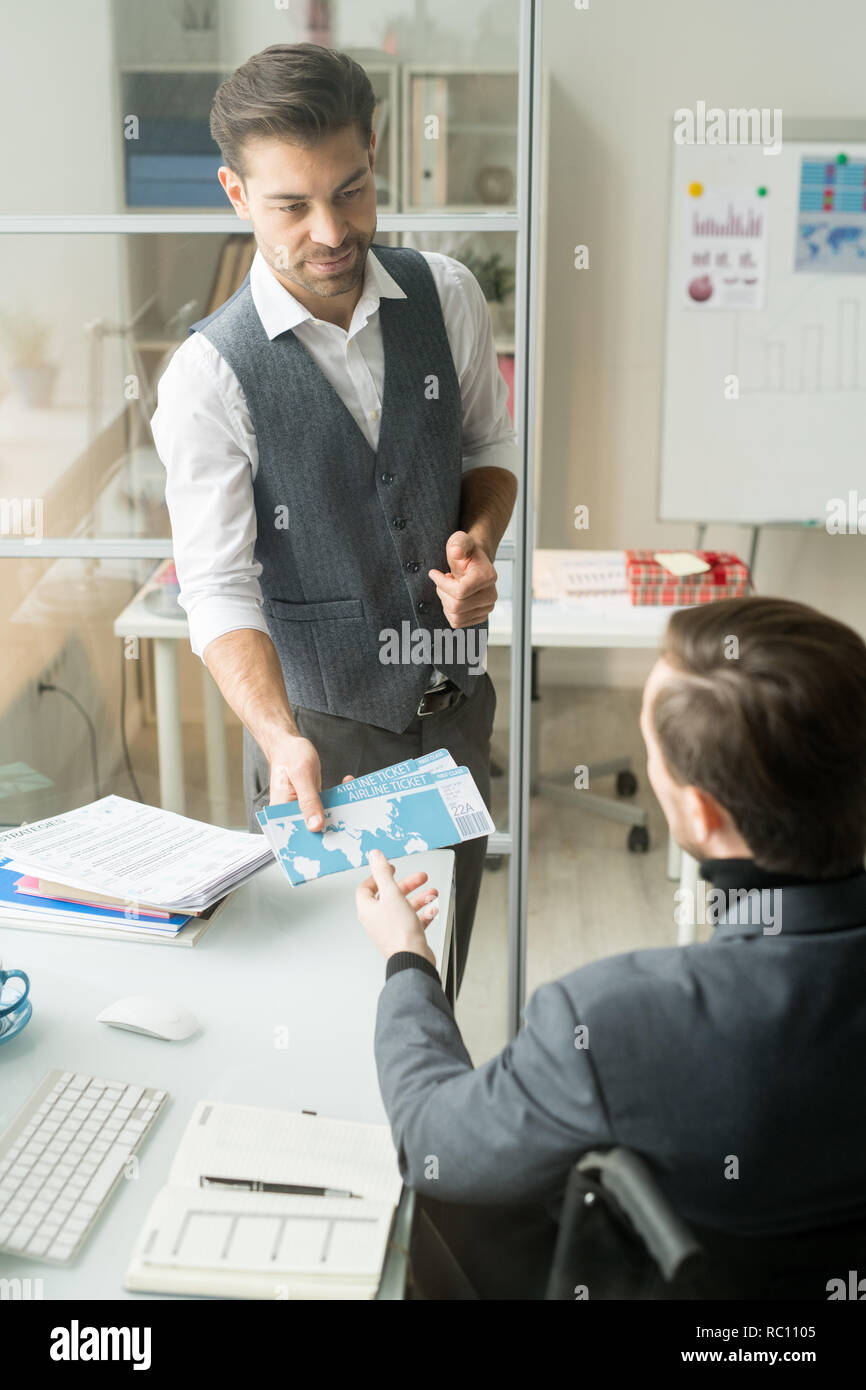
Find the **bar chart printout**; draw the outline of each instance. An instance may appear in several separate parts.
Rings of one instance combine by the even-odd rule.
[[[682,261],[677,271],[682,306],[704,313],[708,310],[759,309],[764,306],[766,283],[767,201],[756,193],[733,190],[709,190],[695,182],[684,190],[686,223],[682,246]]]

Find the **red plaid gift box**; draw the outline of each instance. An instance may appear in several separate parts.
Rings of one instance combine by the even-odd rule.
[[[678,576],[672,574],[653,558],[656,553],[662,555],[682,552],[639,550],[626,550],[626,569],[629,595],[632,603],[640,605],[691,605],[740,596],[746,593],[748,577],[747,566],[734,554],[723,552],[694,551],[710,568],[697,574]]]

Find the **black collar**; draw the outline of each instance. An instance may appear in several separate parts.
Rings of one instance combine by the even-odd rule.
[[[751,858],[711,858],[701,862],[699,866],[700,876],[722,889],[735,888],[746,889],[780,887],[810,883],[835,884],[851,878],[866,876],[866,869],[861,867],[842,877],[830,880],[798,876],[786,871],[768,870],[759,865]]]
[[[804,933],[834,930],[866,925],[866,869],[861,867],[844,876],[832,879],[815,879],[764,869],[750,858],[707,859],[699,865],[700,876],[723,894],[743,894],[756,890],[767,894],[763,916],[768,922],[772,917],[781,922],[781,931],[765,932],[760,922],[752,922],[753,911],[742,900],[739,908],[729,909],[717,924],[716,936]]]

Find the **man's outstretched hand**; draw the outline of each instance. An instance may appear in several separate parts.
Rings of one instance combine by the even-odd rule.
[[[321,799],[321,764],[316,748],[310,741],[300,736],[287,736],[277,749],[271,750],[270,767],[269,805],[277,805],[296,800],[309,830],[322,830],[324,826],[324,815]]]
[[[294,800],[298,800],[299,810],[304,817],[307,828],[313,831],[324,830],[324,814],[321,798],[321,764],[316,748],[310,741],[300,736],[288,736],[272,756],[270,766],[269,805],[279,805]],[[343,782],[353,780],[352,775],[345,775]]]
[[[427,573],[434,582],[446,617],[452,628],[470,627],[483,622],[493,609],[497,598],[496,584],[498,575],[489,557],[478,541],[467,532],[458,531],[452,534],[446,544],[446,556],[450,569],[448,574],[431,568]]]

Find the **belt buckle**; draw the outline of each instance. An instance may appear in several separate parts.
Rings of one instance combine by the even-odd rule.
[[[424,692],[417,708],[417,717],[425,717],[450,707],[460,695],[460,690],[450,679],[447,684],[441,688],[434,688]],[[429,699],[433,702],[429,707],[424,708],[425,704]]]

